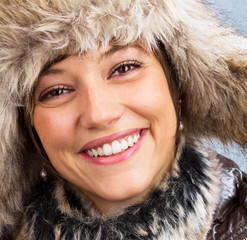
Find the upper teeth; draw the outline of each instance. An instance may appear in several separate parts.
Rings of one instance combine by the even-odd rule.
[[[91,149],[86,151],[87,154],[94,157],[103,156],[110,156],[110,155],[119,153],[131,147],[139,140],[140,136],[140,134],[139,133],[132,136],[130,135],[121,140],[114,140],[113,142],[104,144],[102,147],[99,147]]]

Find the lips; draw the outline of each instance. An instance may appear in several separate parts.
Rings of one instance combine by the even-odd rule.
[[[94,163],[102,165],[109,164],[117,163],[127,159],[140,147],[141,143],[147,132],[147,130],[143,129],[133,129],[114,134],[109,136],[97,139],[90,142],[83,146],[82,150],[78,153],[88,160]]]
[[[119,139],[112,141],[113,142],[103,144],[103,146],[98,146],[100,147],[90,149],[85,151],[87,154],[93,157],[97,157],[108,156],[120,153],[131,147],[138,141],[140,137],[140,133],[134,133],[136,134],[131,134]]]

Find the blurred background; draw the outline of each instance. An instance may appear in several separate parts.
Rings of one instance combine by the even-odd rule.
[[[218,12],[219,16],[219,19],[225,22],[229,25],[237,29],[243,34],[247,37],[247,0],[205,0]]]
[[[211,8],[213,8],[218,14],[219,21],[225,24],[238,30],[240,34],[242,34],[247,37],[247,0],[207,0]],[[245,152],[239,148],[236,144],[231,144],[226,147],[221,144],[218,141],[214,140],[211,142],[205,142],[206,146],[215,150],[219,153],[235,161],[240,167],[243,171],[247,172],[247,149]]]

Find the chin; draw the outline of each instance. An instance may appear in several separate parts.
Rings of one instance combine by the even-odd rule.
[[[148,193],[150,188],[151,188],[152,182],[149,178],[143,178],[142,174],[140,178],[130,179],[132,178],[127,178],[123,181],[118,184],[115,182],[112,184],[103,185],[102,187],[95,191],[96,195],[97,195],[101,198],[107,201],[125,201],[138,202],[142,200],[144,196]]]

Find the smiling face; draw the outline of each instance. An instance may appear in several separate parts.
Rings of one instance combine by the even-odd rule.
[[[175,145],[175,139],[177,124],[176,115],[165,74],[162,67],[156,57],[148,50],[136,44],[125,47],[110,47],[105,50],[100,50],[96,53],[88,52],[80,56],[71,56],[55,64],[42,75],[34,94],[35,104],[33,119],[35,128],[51,163],[60,175],[70,182],[95,203],[96,207],[106,213],[116,209],[120,206],[142,200],[144,196],[153,186],[169,169],[174,159]]]

